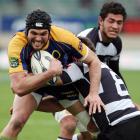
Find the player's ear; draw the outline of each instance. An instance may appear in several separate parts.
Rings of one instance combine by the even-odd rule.
[[[103,22],[103,20],[101,16],[98,17],[98,22],[99,26],[101,26]]]

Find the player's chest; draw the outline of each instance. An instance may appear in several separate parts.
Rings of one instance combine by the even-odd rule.
[[[116,56],[117,55],[117,51],[116,46],[112,43],[111,43],[106,46],[100,42],[99,41],[96,45],[96,53],[97,55],[106,56]]]

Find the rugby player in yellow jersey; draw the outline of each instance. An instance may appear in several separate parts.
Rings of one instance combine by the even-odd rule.
[[[81,41],[70,32],[58,27],[51,25],[51,17],[44,11],[39,10],[35,10],[29,14],[26,19],[26,26],[25,31],[21,31],[16,34],[11,40],[8,47],[8,54],[10,66],[9,71],[11,83],[11,88],[14,94],[15,94],[15,98],[13,104],[13,113],[10,120],[6,126],[1,133],[0,140],[5,140],[3,139],[11,140],[15,140],[25,124],[28,119],[32,113],[38,106],[42,97],[43,96],[35,92],[38,89],[45,85],[46,81],[51,79],[52,77],[57,75],[61,75],[62,71],[62,65],[64,66],[72,62],[77,61],[82,61],[89,65],[90,80],[91,84],[88,96],[85,98],[84,105],[89,105],[89,115],[97,111],[100,112],[102,107],[104,107],[103,103],[98,95],[99,86],[101,75],[101,69],[100,62],[96,55],[85,45],[81,43]],[[40,50],[42,49],[47,51],[53,55],[56,59],[51,61],[51,65],[48,71],[35,75],[30,74],[30,58],[32,53],[36,50]]]

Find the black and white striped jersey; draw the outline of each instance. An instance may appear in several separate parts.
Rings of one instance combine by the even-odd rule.
[[[122,42],[120,38],[118,37],[114,39],[112,39],[112,41],[108,43],[104,42],[103,41],[100,30],[97,28],[90,28],[88,29],[87,29],[78,34],[77,36],[82,37],[88,37],[93,43],[95,47],[96,53],[97,54],[99,59],[103,62],[105,63],[114,71],[120,76],[122,77],[119,71],[119,64],[120,54],[122,50]]]
[[[131,99],[131,97],[130,97],[127,89],[122,79],[113,71],[106,65],[102,63],[101,68],[102,66],[102,73],[100,85],[99,95],[101,99],[105,105],[105,112],[103,109],[101,113],[97,113],[93,114],[93,119],[99,128],[103,131],[109,126],[113,126],[117,124],[122,123],[127,120],[134,117],[139,115],[140,117],[140,111],[138,111]],[[76,69],[78,69],[79,72],[73,76],[69,71],[66,71],[70,78],[74,83],[76,76],[79,80],[78,73],[82,79],[83,79],[76,83],[76,87],[85,98],[88,95],[89,91],[89,85],[90,87],[88,72],[88,67],[86,64],[82,64],[82,62],[80,65],[72,64],[72,68],[76,70],[75,72],[72,73],[76,73],[77,70]],[[80,69],[81,71],[83,73],[80,73]]]
[[[103,131],[107,128],[107,127],[116,125],[136,116],[140,116],[140,113],[133,103],[126,87],[122,79],[113,71],[105,64],[103,62],[101,65],[101,79],[99,91],[99,95],[101,99],[105,105],[105,110],[102,110],[102,112],[93,114],[93,119],[99,128]],[[55,96],[58,100],[68,99],[69,100],[73,100],[78,99],[78,94],[81,93],[83,97],[86,97],[89,93],[90,84],[89,79],[89,70],[87,65],[82,63],[71,63],[67,68],[63,70],[61,77],[62,80],[64,85],[62,86],[57,86],[45,87],[40,89],[35,93],[41,93],[39,94],[46,93],[46,92],[51,95]]]

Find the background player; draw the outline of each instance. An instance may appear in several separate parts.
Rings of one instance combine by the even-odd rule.
[[[107,2],[101,8],[98,20],[98,27],[95,27],[87,29],[78,34],[79,37],[87,37],[91,40],[95,47],[96,53],[98,57],[101,61],[105,63],[116,73],[123,79],[123,78],[120,72],[119,66],[120,56],[122,49],[122,41],[119,35],[121,33],[123,26],[124,23],[126,19],[127,15],[126,11],[124,7],[121,3],[115,2]],[[67,130],[67,128],[71,128],[74,132],[75,128],[73,127],[77,125],[75,124],[74,126],[74,118],[68,113],[67,112],[68,116],[66,114],[57,112],[55,115],[56,115],[56,118],[61,118],[61,122],[59,119],[61,129],[59,130],[65,131],[65,133],[70,135],[71,134],[69,130]],[[66,122],[65,119],[66,117],[72,120],[70,124],[67,124],[67,120]],[[63,133],[61,132],[60,132],[61,134]],[[95,48],[90,48],[93,49]],[[76,124],[76,119],[75,122]]]

